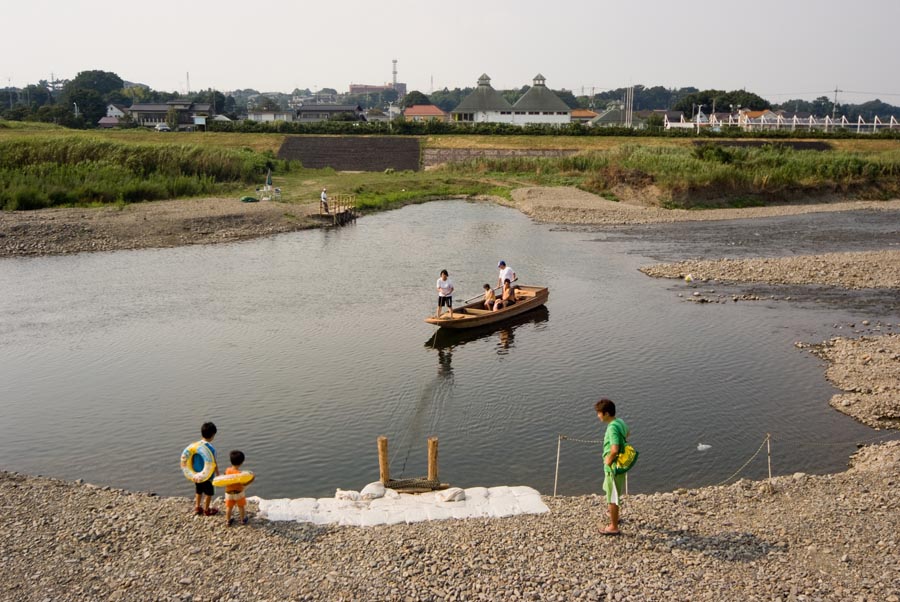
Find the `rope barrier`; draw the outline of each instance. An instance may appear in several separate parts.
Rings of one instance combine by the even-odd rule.
[[[753,455],[736,471],[730,476],[724,480],[716,484],[715,486],[719,486],[724,484],[736,476],[742,471],[753,461],[763,448],[770,441],[770,437],[768,434],[759,447]],[[770,476],[771,479],[771,473]]]
[[[900,439],[900,433],[884,433],[865,439],[858,439],[827,443],[805,442],[794,443],[795,446],[830,447],[834,446],[859,445],[875,442],[881,443]],[[764,447],[768,447],[767,451],[768,461],[768,477],[770,482],[772,478],[771,459],[771,441],[776,440],[780,441],[784,438],[776,438],[767,433],[765,438],[752,456],[727,478],[712,486],[720,486],[725,484],[743,471],[760,453]],[[561,444],[563,440],[579,443],[590,444],[602,444],[603,440],[588,440],[573,438],[559,433],[558,438],[556,465],[553,496],[556,497],[559,471]]]

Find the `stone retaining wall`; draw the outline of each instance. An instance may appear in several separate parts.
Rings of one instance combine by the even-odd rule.
[[[410,137],[372,136],[287,136],[278,153],[279,159],[298,160],[307,168],[320,168],[329,167],[341,171],[381,171],[388,169],[417,171],[419,167],[420,144],[418,139]]]
[[[520,157],[562,157],[576,154],[579,150],[563,149],[424,149],[422,153],[422,165],[426,168],[450,162],[455,162],[484,157],[497,158]]]

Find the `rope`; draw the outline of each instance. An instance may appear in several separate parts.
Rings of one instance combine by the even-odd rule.
[[[571,438],[565,435],[559,435],[560,439],[565,440],[571,441],[579,443],[596,444],[601,444],[604,442],[601,440],[586,440]]]
[[[724,480],[716,484],[715,486],[723,485],[736,476],[742,471],[753,461],[763,448],[769,440],[769,437],[767,436],[753,455],[734,473],[730,476]]]
[[[800,441],[794,444],[798,446],[819,447],[835,447],[844,446],[852,444],[860,444],[869,443],[875,441],[883,442],[896,440],[900,433],[883,433],[866,439],[858,439],[836,442],[831,442],[823,443],[812,441]],[[778,438],[779,442],[783,439]],[[776,440],[774,436],[772,440]]]

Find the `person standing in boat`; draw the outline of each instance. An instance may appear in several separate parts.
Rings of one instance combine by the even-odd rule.
[[[454,290],[453,282],[449,278],[448,271],[444,269],[440,272],[440,276],[437,281],[438,302],[436,318],[441,318],[441,308],[445,306],[449,309],[449,318],[453,320],[452,299],[452,294]]]
[[[499,273],[498,276],[498,288],[502,288],[507,279],[511,284],[517,280],[517,276],[513,269],[507,265],[504,260],[500,260],[498,264]]]

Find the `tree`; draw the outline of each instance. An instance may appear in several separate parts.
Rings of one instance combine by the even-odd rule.
[[[223,111],[226,115],[231,116],[235,115],[236,111],[236,103],[235,98],[230,94],[225,100],[224,104]]]
[[[579,106],[577,101],[574,95],[571,91],[567,90],[560,90],[558,91],[554,91],[558,97],[566,103],[569,108],[576,108]]]
[[[46,87],[38,85],[28,85],[20,94],[20,100],[24,102],[33,110],[50,103],[52,99],[49,91]]]
[[[64,92],[68,89],[83,89],[92,90],[96,92],[105,99],[107,95],[124,87],[124,81],[115,73],[97,70],[79,72],[74,79],[68,82],[64,88]]]
[[[173,131],[178,131],[179,119],[178,111],[172,106],[170,106],[166,114],[166,125]]]
[[[382,104],[395,102],[399,99],[399,94],[397,90],[391,89],[386,89],[381,94]]]
[[[75,108],[77,104],[77,113],[82,116],[88,127],[95,127],[100,118],[106,115],[106,103],[102,96],[97,91],[90,89],[77,88],[66,90],[63,95],[64,101],[64,106],[71,111],[76,112]]]
[[[662,115],[658,113],[651,113],[647,118],[645,122],[648,129],[657,131],[662,129],[664,125],[664,119]]]
[[[702,107],[706,113],[712,112],[714,108],[717,112],[731,109],[735,110],[739,107],[752,110],[762,110],[771,108],[770,103],[756,94],[742,90],[738,90],[727,92],[719,90],[705,90],[685,95],[674,105],[674,109],[679,110],[688,115],[693,115],[698,107]]]
[[[256,104],[257,110],[270,111],[276,111],[280,109],[278,102],[268,96],[260,95],[257,100]]]
[[[401,105],[406,108],[417,105],[431,105],[432,103],[430,99],[424,94],[419,91],[415,90],[408,93],[403,99]]]

